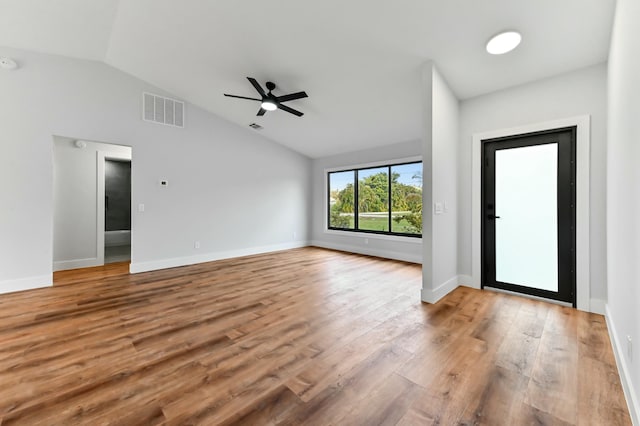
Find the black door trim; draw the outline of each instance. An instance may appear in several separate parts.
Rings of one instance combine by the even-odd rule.
[[[481,288],[492,287],[570,303],[576,307],[576,136],[577,128],[573,126],[561,128],[482,140],[481,183]],[[504,149],[545,144],[558,142],[558,273],[558,292],[537,289],[509,283],[498,282],[495,278],[495,220],[488,217],[496,213],[489,206],[495,196],[495,178],[494,161],[496,149]]]

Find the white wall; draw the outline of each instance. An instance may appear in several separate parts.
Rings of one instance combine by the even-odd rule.
[[[608,101],[607,232],[608,286],[607,320],[617,358],[618,365],[634,424],[640,424],[640,407],[638,397],[640,390],[640,180],[640,58],[640,26],[640,3],[636,0],[618,0],[609,58]],[[632,340],[633,348],[628,350],[628,338]]]
[[[459,102],[436,67],[431,63],[424,68],[424,105],[425,123],[423,145],[423,156],[425,162],[423,205],[423,226],[427,231],[423,238],[425,256],[431,255],[431,262],[423,262],[423,278],[422,301],[434,303],[459,285],[457,266],[457,167],[459,119]],[[437,203],[442,206],[442,211],[437,213],[434,207]]]
[[[370,234],[336,231],[327,231],[326,220],[327,203],[326,169],[355,166],[383,161],[389,161],[417,156],[421,156],[421,145],[420,140],[389,145],[382,147],[321,158],[313,160],[312,174],[313,194],[311,231],[312,239],[312,244],[317,246],[408,261],[418,263],[422,262],[422,239],[407,237],[385,236]]]
[[[458,158],[458,212],[458,274],[471,275],[471,201],[472,139],[474,134],[583,115],[591,115],[590,206],[590,266],[591,298],[603,304],[607,297],[606,286],[605,192],[606,164],[606,64],[601,64],[589,68],[463,101],[460,110],[460,142]]]
[[[187,105],[186,128],[180,129],[141,121],[141,92],[148,91],[163,94],[160,90],[102,63],[39,54],[0,47],[0,56],[11,56],[22,65],[17,71],[0,73],[0,109],[3,155],[0,159],[0,293],[51,284],[53,252],[53,135],[132,146],[134,154],[132,177],[132,270],[145,270],[306,244],[310,199],[310,159],[269,141],[253,131],[236,126],[192,105]],[[169,179],[170,186],[162,189],[157,183],[160,178]],[[142,214],[134,207],[143,202],[147,209]],[[194,240],[201,240],[201,249],[194,249]]]
[[[131,159],[131,147],[85,141],[85,148],[78,148],[72,139],[54,136],[53,200],[54,204],[53,247],[54,270],[70,269],[100,265],[103,261],[99,258],[97,249],[98,239],[97,231],[98,181],[97,152],[126,156]]]

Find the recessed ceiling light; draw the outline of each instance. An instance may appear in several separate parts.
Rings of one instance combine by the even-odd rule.
[[[4,69],[11,70],[18,68],[18,64],[12,59],[7,57],[0,57],[0,67]]]
[[[498,55],[503,54],[509,52],[517,47],[520,43],[522,38],[520,33],[515,31],[506,31],[498,34],[492,37],[487,43],[486,48],[487,52],[494,55]]]

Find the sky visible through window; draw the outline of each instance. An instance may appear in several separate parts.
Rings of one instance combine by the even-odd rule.
[[[400,175],[397,182],[404,184],[422,188],[422,162],[393,166],[392,167],[392,172],[401,174]],[[344,189],[348,183],[354,184],[354,175],[353,171],[347,171],[345,172],[331,173],[331,189],[340,191]],[[365,169],[360,172],[360,178],[366,176],[367,170]],[[381,170],[375,169],[375,173]]]
[[[416,187],[422,188],[422,162],[418,163],[414,163],[396,166],[392,166],[391,169],[392,173],[399,173],[398,183]]]

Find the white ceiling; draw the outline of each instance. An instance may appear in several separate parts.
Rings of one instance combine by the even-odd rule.
[[[464,99],[606,61],[615,0],[395,0],[325,0],[313,2],[294,0],[261,1],[251,0],[0,0],[0,45],[76,57],[101,60],[240,125],[256,122],[264,127],[260,134],[313,158],[420,138],[421,131],[420,66],[433,59],[459,98]],[[310,97],[287,104],[306,113],[301,119],[279,110],[256,118],[259,103],[223,97],[223,92],[252,97],[257,96],[246,77],[254,77],[263,85],[268,80],[277,83],[276,95],[305,90]],[[524,35],[519,49],[505,56],[490,56],[483,47],[490,36],[504,29],[516,29]]]
[[[5,46],[54,54],[98,60],[103,60],[107,51],[112,27],[118,6],[117,0],[11,0],[0,0],[0,45]]]

